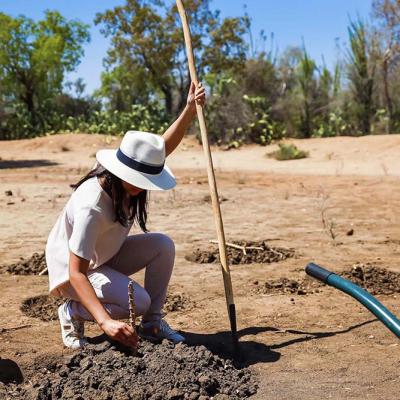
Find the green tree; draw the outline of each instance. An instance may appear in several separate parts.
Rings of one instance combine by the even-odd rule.
[[[348,77],[353,97],[355,113],[359,128],[363,134],[371,134],[371,123],[374,112],[373,96],[375,72],[376,70],[376,63],[373,57],[371,57],[366,26],[361,20],[356,21],[351,21],[350,25],[348,29],[350,44],[350,49],[348,53]]]
[[[377,32],[380,38],[380,49],[379,59],[381,70],[383,91],[384,105],[387,111],[388,120],[387,133],[393,132],[395,128],[394,126],[395,122],[396,105],[394,101],[395,93],[398,88],[391,84],[395,76],[398,76],[399,70],[398,66],[400,55],[400,2],[397,0],[373,0],[373,15],[379,25]]]
[[[125,4],[96,15],[95,23],[102,25],[101,32],[112,40],[105,62],[107,71],[103,74],[101,93],[109,99],[111,107],[118,109],[129,108],[132,103],[150,98],[155,96],[164,100],[167,113],[171,118],[184,105],[190,81],[188,72],[181,25],[176,5],[171,6],[162,0],[127,0]],[[196,51],[196,59],[199,76],[203,77],[208,73],[220,74],[243,67],[245,59],[246,45],[243,38],[248,22],[247,18],[226,18],[221,20],[219,13],[210,10],[210,0],[186,0],[185,6],[190,17],[193,45]]]
[[[88,26],[76,21],[67,21],[56,11],[46,11],[44,20],[36,22],[24,16],[14,18],[0,12],[0,76],[1,98],[14,108],[15,120],[27,118],[23,128],[26,134],[42,131],[46,126],[52,105],[52,100],[56,95],[61,93],[65,73],[75,69],[83,55],[83,44],[89,40]]]
[[[313,102],[316,90],[316,84],[315,73],[317,68],[315,63],[309,56],[305,48],[303,48],[302,54],[296,69],[296,74],[300,91],[301,97],[302,112],[301,113],[301,132],[304,137],[308,138],[312,136],[313,128]]]

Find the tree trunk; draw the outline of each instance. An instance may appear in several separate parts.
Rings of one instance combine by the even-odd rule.
[[[168,118],[172,118],[174,116],[173,109],[173,101],[172,90],[170,85],[164,85],[162,88],[165,98],[165,106],[168,117]]]

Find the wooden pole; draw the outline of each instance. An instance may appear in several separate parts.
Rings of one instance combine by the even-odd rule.
[[[238,342],[236,320],[236,313],[234,301],[232,285],[229,267],[227,262],[225,237],[220,206],[212,159],[208,139],[207,129],[205,120],[204,111],[201,105],[196,104],[197,115],[200,127],[202,142],[207,165],[207,171],[212,205],[217,232],[218,242],[222,271],[227,305],[234,347],[236,351]],[[190,29],[182,0],[176,0],[178,11],[182,22],[190,75],[193,82],[198,88],[198,80],[195,66]]]

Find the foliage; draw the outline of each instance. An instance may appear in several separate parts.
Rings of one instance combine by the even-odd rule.
[[[306,158],[309,156],[308,152],[299,149],[293,144],[287,144],[279,143],[279,150],[278,150],[270,155],[278,161],[292,160]]]
[[[337,110],[330,112],[328,116],[328,120],[321,123],[317,130],[313,132],[313,137],[329,137],[345,135],[352,130],[350,126],[346,121],[342,112],[341,109],[337,109]]]
[[[374,112],[373,96],[375,72],[376,64],[374,59],[370,55],[368,46],[367,30],[362,20],[352,21],[348,29],[350,44],[350,50],[348,54],[348,78],[351,84],[351,89],[353,94],[355,115],[358,123],[358,129],[365,134],[371,133],[371,123]]]
[[[396,0],[373,0],[373,13],[379,24],[375,32],[379,43],[375,50],[379,67],[381,78],[377,80],[381,83],[377,89],[379,95],[377,102],[386,109],[386,123],[384,131],[388,133],[395,131],[399,121],[396,116],[399,112],[399,103],[397,85],[392,83],[395,82],[399,72],[400,50],[400,2]],[[383,103],[379,99],[384,99]]]
[[[4,112],[0,133],[2,137],[27,137],[45,130],[48,124],[55,96],[61,93],[65,73],[74,70],[83,54],[83,44],[89,40],[88,26],[76,21],[68,21],[56,11],[46,11],[44,19],[37,22],[23,16],[14,18],[0,12],[0,76],[1,100],[4,108],[8,108],[8,112]]]
[[[97,133],[115,135],[121,135],[129,130],[137,130],[158,133],[162,133],[167,129],[168,125],[166,117],[162,108],[158,105],[132,105],[130,111],[120,111],[116,110],[112,111],[95,111],[87,118],[81,115],[75,117],[71,116],[67,117],[59,114],[53,115],[53,129],[47,133],[64,132],[76,132]]]
[[[207,108],[207,117],[210,122],[209,127],[209,134],[212,142],[222,144],[226,144],[230,147],[237,147],[244,143],[255,143],[266,145],[270,143],[274,140],[281,139],[284,135],[284,131],[281,125],[276,121],[272,120],[269,114],[270,104],[272,102],[270,92],[264,92],[267,96],[250,95],[246,93],[256,93],[258,92],[249,80],[250,74],[254,79],[254,66],[256,62],[254,59],[253,62],[248,64],[240,76],[235,77],[229,76],[217,76],[210,74],[208,75],[206,81],[211,88],[211,94]],[[263,63],[259,59],[257,63]],[[271,84],[269,81],[265,84]]]
[[[238,18],[222,18],[219,12],[212,8],[212,0],[186,0],[185,5],[189,17],[198,74],[208,91],[206,112],[208,129],[211,142],[229,147],[237,147],[245,143],[269,144],[287,137],[326,137],[400,131],[400,36],[400,2],[396,0],[372,0],[372,21],[368,25],[359,19],[349,22],[349,47],[339,55],[333,70],[311,57],[304,44],[300,47],[290,47],[280,53],[273,47],[273,36],[261,31],[255,41],[250,19],[246,12]],[[111,40],[101,78],[101,87],[90,95],[85,95],[84,81],[65,82],[66,74],[74,70],[82,58],[84,45],[89,41],[88,26],[78,21],[68,21],[56,11],[46,11],[42,20],[36,22],[23,16],[12,17],[0,12],[0,139],[15,139],[62,131],[120,134],[130,129],[162,132],[184,107],[190,82],[180,19],[174,2],[163,0],[126,0],[121,5],[97,14],[94,23],[100,25],[102,33]]]
[[[167,114],[171,117],[175,116],[184,106],[188,89],[190,85],[181,25],[175,3],[172,7],[162,0],[127,0],[125,4],[97,14],[95,22],[102,25],[101,31],[107,37],[111,37],[111,45],[106,60],[106,71],[102,77],[102,87],[99,93],[108,99],[110,108],[120,110],[136,101],[145,101],[155,96],[164,100]],[[210,0],[186,0],[185,7],[190,17],[193,46],[197,49],[196,58],[199,76],[203,76],[207,73],[219,73],[223,71],[232,71],[240,69],[244,62],[246,46],[243,37],[248,19],[243,17],[221,19],[218,12],[210,11]]]

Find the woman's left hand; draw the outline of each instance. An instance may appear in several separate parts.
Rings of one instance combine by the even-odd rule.
[[[194,109],[196,104],[200,105],[204,107],[206,101],[206,97],[205,88],[203,87],[201,82],[199,83],[197,89],[193,81],[191,84],[187,100],[187,104],[189,107]]]

